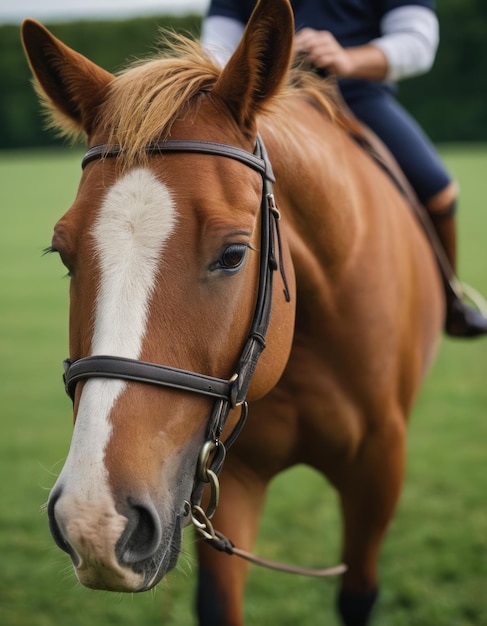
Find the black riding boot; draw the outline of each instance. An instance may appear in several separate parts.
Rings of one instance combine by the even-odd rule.
[[[484,317],[481,312],[466,304],[460,299],[455,297],[448,305],[447,301],[447,309],[445,325],[445,330],[450,336],[457,337],[464,337],[466,338],[480,336],[487,333],[487,318]]]
[[[446,311],[445,330],[448,335],[455,337],[466,338],[475,337],[487,334],[487,318],[478,310],[463,302],[444,276],[446,295]],[[455,209],[454,204],[448,211],[440,213],[429,213],[431,219],[436,232],[446,254],[453,271],[456,271],[456,242]]]

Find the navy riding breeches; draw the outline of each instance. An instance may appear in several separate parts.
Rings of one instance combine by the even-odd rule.
[[[411,116],[397,101],[390,90],[372,85],[362,86],[354,81],[355,85],[349,87],[345,83],[341,89],[343,97],[354,114],[377,135],[389,149],[396,159],[421,202],[425,203],[448,186],[453,181],[432,143],[416,121]]]

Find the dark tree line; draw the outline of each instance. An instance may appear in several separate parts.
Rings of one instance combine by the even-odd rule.
[[[399,98],[420,122],[434,141],[487,141],[487,2],[483,0],[438,0],[438,12],[441,28],[441,41],[434,68],[427,75],[402,82],[399,91]],[[109,71],[116,71],[133,59],[149,55],[156,50],[160,27],[198,35],[202,18],[196,14],[183,17],[161,16],[119,21],[86,21],[47,25],[59,38]],[[18,26],[6,25],[0,28],[0,149],[53,145],[60,142],[54,133],[45,131],[40,109],[30,82],[30,73],[21,46]]]

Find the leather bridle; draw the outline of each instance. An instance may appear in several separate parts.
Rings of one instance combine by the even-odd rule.
[[[210,483],[211,489],[210,503],[204,514],[207,519],[211,518],[218,503],[218,475],[221,470],[227,449],[235,439],[243,426],[247,413],[246,395],[259,358],[264,348],[271,313],[273,273],[279,268],[283,276],[285,297],[289,300],[289,292],[282,265],[278,224],[279,214],[274,201],[272,186],[275,179],[263,142],[258,135],[254,153],[226,144],[194,140],[168,140],[151,143],[146,146],[147,153],[153,155],[172,153],[197,153],[234,159],[258,172],[262,178],[260,261],[256,305],[249,333],[233,375],[228,380],[163,365],[115,356],[96,355],[74,360],[64,360],[64,380],[67,394],[74,400],[77,382],[92,378],[111,378],[150,384],[203,395],[213,399],[214,403],[208,423],[203,447],[200,454],[190,508],[199,512],[204,483]],[[81,164],[83,169],[92,161],[120,156],[122,152],[121,146],[100,144],[88,149]],[[236,426],[224,444],[220,439],[230,410],[241,406],[241,415]],[[279,248],[276,256],[276,243]]]
[[[255,564],[294,574],[322,577],[342,574],[347,568],[343,565],[322,569],[311,569],[279,563],[260,558],[235,546],[228,538],[214,529],[210,521],[218,505],[219,489],[218,476],[222,468],[227,449],[234,442],[244,425],[248,409],[246,397],[258,360],[266,344],[266,336],[270,320],[272,301],[273,273],[278,269],[282,277],[285,299],[290,302],[290,294],[283,265],[279,224],[280,215],[275,203],[272,186],[275,179],[262,139],[257,135],[254,153],[226,144],[194,140],[165,140],[146,145],[147,154],[192,153],[218,156],[237,160],[260,174],[263,182],[261,202],[261,239],[257,298],[250,330],[233,375],[227,380],[172,367],[114,356],[96,355],[74,360],[64,360],[64,378],[66,392],[74,402],[77,382],[92,378],[108,378],[138,382],[199,394],[214,399],[214,404],[208,422],[204,443],[199,454],[191,499],[185,502],[185,514],[189,516],[197,532],[215,549],[237,556]],[[100,144],[89,149],[83,158],[82,169],[95,160],[116,157],[122,154],[121,146]],[[224,443],[220,439],[230,411],[238,407],[241,411],[240,418]],[[205,484],[210,485],[210,495],[206,510],[200,505]]]

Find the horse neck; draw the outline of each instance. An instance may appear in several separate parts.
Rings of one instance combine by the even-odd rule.
[[[364,228],[364,212],[362,188],[366,174],[353,161],[356,147],[343,130],[317,109],[301,101],[298,107],[292,107],[288,117],[292,120],[292,132],[277,120],[261,130],[268,149],[276,177],[276,195],[287,229],[291,252],[297,252],[305,245],[314,261],[327,269],[327,275],[339,274],[348,261]]]

